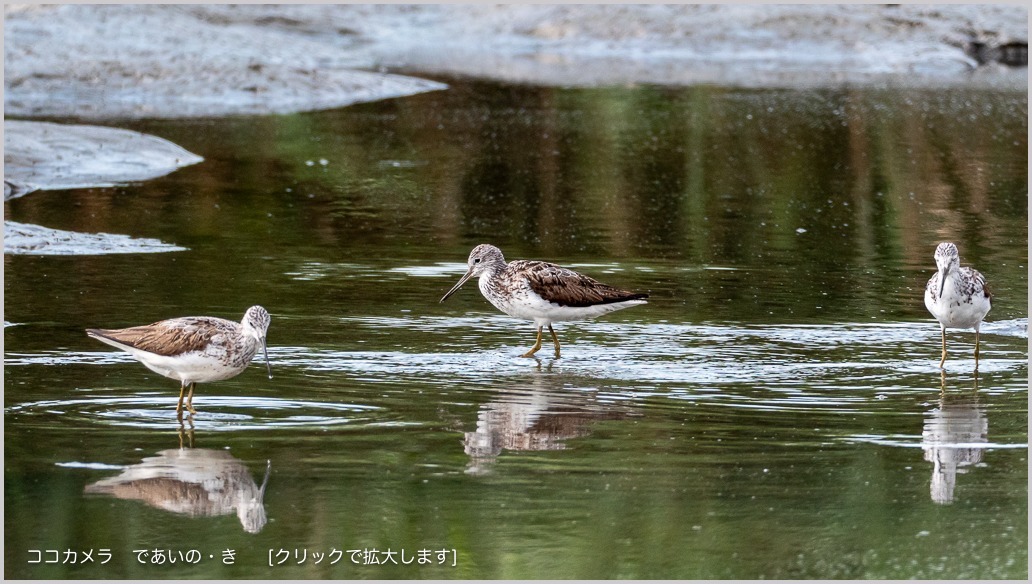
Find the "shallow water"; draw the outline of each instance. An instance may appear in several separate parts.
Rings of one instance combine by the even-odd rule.
[[[743,91],[718,88],[563,90],[452,81],[448,91],[306,115],[126,124],[174,141],[206,161],[147,184],[35,194],[5,204],[6,219],[63,230],[157,239],[187,251],[91,256],[5,255],[5,576],[16,578],[1027,578],[1027,100],[1024,94],[969,91]],[[87,326],[120,327],[194,313],[238,319],[252,303],[270,309],[271,381],[257,363],[237,378],[198,387],[193,419],[181,428],[174,417],[177,385],[85,336]],[[471,283],[444,303],[437,302],[462,274],[469,249],[488,240],[510,257],[554,260],[612,284],[650,293],[649,302],[590,322],[557,324],[563,358],[520,359],[533,342],[534,327],[494,311]],[[983,271],[995,292],[975,372],[973,332],[950,331],[946,373],[938,370],[939,329],[921,302],[936,242],[955,240],[963,263]],[[46,563],[48,550],[109,550],[109,561]],[[148,486],[101,487],[129,475],[150,477]],[[154,564],[155,549],[185,554],[177,563]]]

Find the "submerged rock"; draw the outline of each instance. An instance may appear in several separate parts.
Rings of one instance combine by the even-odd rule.
[[[4,199],[9,200],[36,190],[105,187],[162,176],[180,168],[201,162],[203,158],[161,138],[128,130],[96,126],[4,120]]]

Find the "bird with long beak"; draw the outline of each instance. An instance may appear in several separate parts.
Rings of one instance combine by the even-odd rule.
[[[552,336],[555,358],[560,358],[560,344],[551,323],[588,319],[635,305],[645,304],[648,294],[625,291],[602,283],[572,270],[542,261],[516,260],[506,263],[501,250],[492,245],[482,243],[472,250],[467,260],[468,270],[452,288],[440,299],[442,303],[471,278],[477,277],[480,292],[496,308],[513,317],[533,321],[537,327],[536,344],[521,357],[532,357],[542,346],[543,327],[547,326]]]
[[[953,243],[943,242],[937,246],[934,256],[938,270],[929,280],[926,286],[924,301],[928,310],[940,322],[942,337],[942,352],[939,367],[943,367],[947,355],[946,344],[946,328],[975,328],[975,367],[977,371],[979,352],[979,331],[982,321],[991,308],[991,293],[982,274],[970,267],[960,267],[958,247]]]
[[[222,380],[234,377],[247,368],[260,346],[264,353],[269,378],[272,378],[266,343],[266,333],[271,320],[270,314],[262,306],[251,306],[239,323],[216,317],[186,317],[164,320],[148,325],[119,329],[86,329],[90,337],[127,352],[151,370],[161,375],[182,382],[176,413],[181,421],[185,390],[190,387],[185,407],[193,414],[192,397],[195,384]]]

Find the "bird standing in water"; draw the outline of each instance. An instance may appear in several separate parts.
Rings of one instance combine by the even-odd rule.
[[[129,353],[151,370],[164,376],[181,381],[181,390],[177,407],[177,416],[182,419],[184,392],[189,386],[186,408],[193,414],[192,399],[195,384],[228,379],[241,373],[251,362],[259,347],[263,350],[270,379],[271,371],[266,348],[266,333],[271,320],[269,313],[262,306],[251,306],[240,323],[214,317],[186,317],[164,320],[148,325],[113,330],[87,329],[87,335]]]
[[[551,324],[555,322],[589,319],[621,309],[646,303],[647,294],[618,289],[571,270],[547,262],[527,260],[516,260],[507,263],[498,247],[482,243],[474,248],[469,255],[467,272],[441,299],[442,303],[472,277],[479,277],[479,290],[489,302],[504,313],[517,318],[532,320],[537,326],[536,344],[521,357],[532,357],[542,346],[543,327],[547,326],[553,338],[555,359],[560,357],[560,344]]]
[[[983,319],[991,308],[991,293],[982,274],[970,267],[959,267],[959,250],[954,243],[944,242],[937,246],[934,256],[938,269],[937,273],[930,278],[926,286],[924,299],[926,307],[940,323],[942,334],[942,354],[939,367],[943,367],[947,355],[946,346],[946,328],[975,328],[975,366],[977,370],[979,351],[979,329]]]

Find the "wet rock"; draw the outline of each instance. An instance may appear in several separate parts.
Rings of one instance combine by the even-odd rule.
[[[4,161],[5,201],[38,190],[48,190],[110,186],[162,176],[180,168],[201,162],[203,158],[161,138],[127,130],[97,126],[4,120]]]

